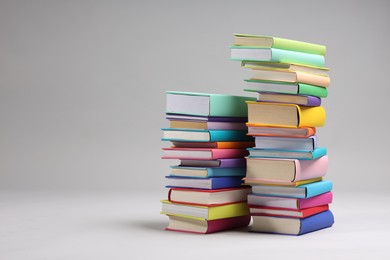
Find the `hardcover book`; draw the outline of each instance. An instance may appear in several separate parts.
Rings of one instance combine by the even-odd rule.
[[[334,223],[334,218],[332,212],[328,210],[321,213],[301,219],[299,218],[277,217],[267,216],[253,216],[253,222],[252,231],[255,232],[274,233],[281,234],[296,235],[300,235],[304,234],[329,227],[331,227]]]
[[[313,178],[304,180],[291,182],[291,181],[271,180],[260,179],[252,178],[245,177],[243,180],[244,180],[244,184],[253,185],[263,185],[274,186],[293,187],[297,187],[306,184],[322,181],[324,179],[321,177]]]
[[[254,99],[250,97],[236,96],[220,94],[198,93],[189,92],[167,91],[167,102],[166,113],[182,114],[186,114],[198,116],[230,117],[247,117],[247,111],[245,101],[252,100]]]
[[[167,215],[169,218],[169,224],[166,230],[173,231],[177,231],[193,233],[206,234],[235,229],[245,227],[250,223],[251,217],[247,215],[236,217],[226,218],[211,220],[201,219],[203,218],[184,217],[171,215]]]
[[[249,209],[246,203],[236,203],[218,206],[204,206],[181,204],[177,203],[173,203],[167,200],[162,200],[162,214],[179,216],[186,217],[191,217],[200,218],[208,220],[227,218],[240,216],[249,215]]]
[[[225,149],[246,148],[253,147],[255,142],[251,141],[226,142],[196,142],[176,141],[171,141],[173,146],[177,148],[208,148]]]
[[[180,120],[170,120],[170,128],[192,129],[207,130],[247,130],[246,126],[244,122],[214,122],[202,121]]]
[[[296,64],[323,67],[325,63],[324,56],[321,55],[305,53],[279,49],[271,48],[266,48],[251,46],[231,46],[231,60],[237,60],[241,61],[245,60],[250,61],[267,61],[271,62],[292,63]]]
[[[203,148],[163,148],[163,154],[162,158],[165,159],[213,159],[236,158],[240,158],[244,157],[248,155],[248,151],[244,149],[225,149]]]
[[[305,218],[319,213],[324,211],[329,210],[329,205],[323,205],[319,206],[303,209],[296,210],[286,209],[268,207],[256,206],[250,207],[250,214],[253,216],[281,216],[286,217],[301,218]]]
[[[175,187],[183,188],[206,189],[212,190],[213,189],[219,189],[234,188],[241,187],[241,182],[242,176],[217,177],[202,178],[198,177],[186,177],[170,176],[166,176],[166,187],[169,188],[177,188]]]
[[[244,167],[240,168],[236,167],[228,168],[213,167],[215,168],[209,167],[197,167],[175,166],[171,166],[171,172],[170,176],[194,177],[207,178],[214,177],[218,177],[239,176],[244,177],[246,174],[246,168]]]
[[[303,106],[320,106],[321,104],[321,98],[313,96],[302,95],[284,94],[261,92],[258,97],[257,101],[262,102],[286,103],[295,104]]]
[[[236,117],[208,116],[194,115],[182,114],[166,113],[166,119],[169,120],[184,120],[196,122],[246,122],[247,120],[247,116],[243,117]]]
[[[181,159],[180,162],[179,166],[183,166],[202,167],[213,167],[228,168],[232,168],[239,167],[237,168],[245,167],[246,169],[246,159],[244,158],[228,158],[230,159],[226,159],[206,160],[197,160],[185,159]]]
[[[316,148],[317,140],[316,136],[313,136],[305,138],[296,138],[284,137],[264,136],[255,136],[255,149],[263,149],[282,150],[305,151],[312,151]]]
[[[312,127],[305,127],[291,128],[279,127],[265,126],[248,122],[246,125],[248,126],[248,135],[255,136],[270,136],[291,137],[307,137],[315,135],[316,131],[316,128]]]
[[[163,136],[162,141],[174,141],[197,142],[210,142],[243,141],[253,141],[252,137],[246,135],[248,131],[244,130],[207,130],[187,129],[163,128]]]
[[[301,186],[293,187],[270,186],[268,185],[252,185],[252,192],[254,195],[271,196],[281,197],[304,198],[309,198],[328,192],[332,190],[332,182],[329,180],[325,180],[302,185]]]
[[[234,34],[234,45],[243,46],[253,46],[269,48],[273,48],[308,53],[316,54],[324,56],[326,52],[326,46],[322,45],[293,40],[282,38],[268,36],[248,34]]]
[[[327,149],[322,147],[317,147],[312,151],[306,151],[284,150],[278,150],[262,149],[248,148],[249,154],[248,158],[273,158],[288,159],[309,160],[317,159],[327,154]]]
[[[308,107],[300,106],[293,104],[270,103],[266,102],[248,102],[248,121],[251,123],[274,126],[291,127],[316,127],[324,125],[326,116],[325,110],[322,106],[316,107]]]

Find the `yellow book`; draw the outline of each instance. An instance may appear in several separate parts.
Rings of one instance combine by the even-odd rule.
[[[173,203],[167,200],[162,200],[162,210],[161,214],[202,219],[212,220],[217,219],[234,217],[248,215],[249,211],[247,203],[238,203],[216,206],[201,206],[186,204]]]
[[[249,123],[267,126],[290,127],[319,127],[325,125],[326,113],[324,108],[320,106],[314,107],[306,107],[293,104],[272,103],[268,102],[254,102],[248,101],[248,121]]]
[[[317,177],[319,178],[315,178],[304,180],[293,182],[285,181],[287,182],[274,181],[270,180],[266,180],[251,178],[244,178],[244,183],[250,185],[263,185],[274,186],[278,186],[295,187],[315,182],[322,181],[323,178],[321,177]]]

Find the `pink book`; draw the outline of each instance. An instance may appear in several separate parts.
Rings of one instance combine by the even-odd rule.
[[[163,154],[162,158],[165,159],[212,159],[235,158],[242,158],[249,154],[246,149],[223,149],[201,148],[163,148]]]
[[[250,215],[229,218],[225,218],[213,220],[197,219],[188,218],[179,216],[167,215],[170,219],[169,224],[166,230],[175,231],[194,233],[206,234],[235,229],[245,227],[249,225],[251,219]]]
[[[248,204],[250,207],[253,206],[272,207],[277,208],[294,209],[296,210],[314,207],[322,205],[326,205],[332,203],[332,192],[328,192],[320,195],[305,199],[297,198],[278,197],[266,196],[260,196],[252,194],[248,194]]]
[[[292,181],[297,181],[309,179],[319,177],[325,176],[327,172],[328,168],[328,155],[327,157],[326,155],[314,160],[295,160],[295,165],[296,169],[295,174],[295,179]]]

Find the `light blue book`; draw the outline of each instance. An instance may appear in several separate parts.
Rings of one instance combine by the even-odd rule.
[[[222,177],[237,176],[244,177],[246,174],[246,167],[236,168],[238,167],[230,168],[223,168],[215,167],[217,168],[201,167],[191,167],[175,166],[171,166],[172,170],[170,176],[177,176],[184,177],[199,178]]]
[[[241,60],[251,61],[267,61],[272,62],[291,63],[296,64],[313,66],[320,67],[324,67],[325,63],[325,60],[323,55],[305,53],[279,49],[271,48],[265,48],[250,46],[231,46],[231,60],[236,60],[243,61]]]
[[[163,128],[163,136],[162,141],[170,141],[203,142],[222,142],[245,141],[252,141],[253,139],[252,137],[247,135],[247,130],[202,130],[192,129],[170,128]]]
[[[331,180],[324,180],[322,181],[316,182],[295,187],[272,186],[262,185],[252,185],[252,193],[256,195],[269,196],[299,198],[308,198],[322,194],[331,191],[333,186]]]
[[[312,151],[303,151],[281,150],[261,149],[249,148],[246,149],[249,151],[249,158],[276,158],[291,159],[306,160],[310,160],[317,159],[327,154],[327,149],[322,147],[317,147]]]

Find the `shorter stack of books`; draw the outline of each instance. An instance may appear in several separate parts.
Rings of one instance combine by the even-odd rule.
[[[250,219],[249,211],[246,201],[251,190],[249,186],[242,186],[242,179],[246,173],[246,162],[244,157],[248,154],[246,148],[254,146],[253,138],[247,135],[246,125],[247,117],[246,101],[254,100],[253,98],[216,94],[177,92],[169,91],[167,95],[167,105],[166,116],[170,124],[169,128],[164,128],[162,140],[171,142],[172,146],[168,148],[163,148],[163,158],[180,160],[179,164],[171,167],[170,173],[166,178],[168,193],[168,199],[162,201],[162,214],[166,214],[169,218],[168,230],[201,233],[210,233],[248,226]]]

